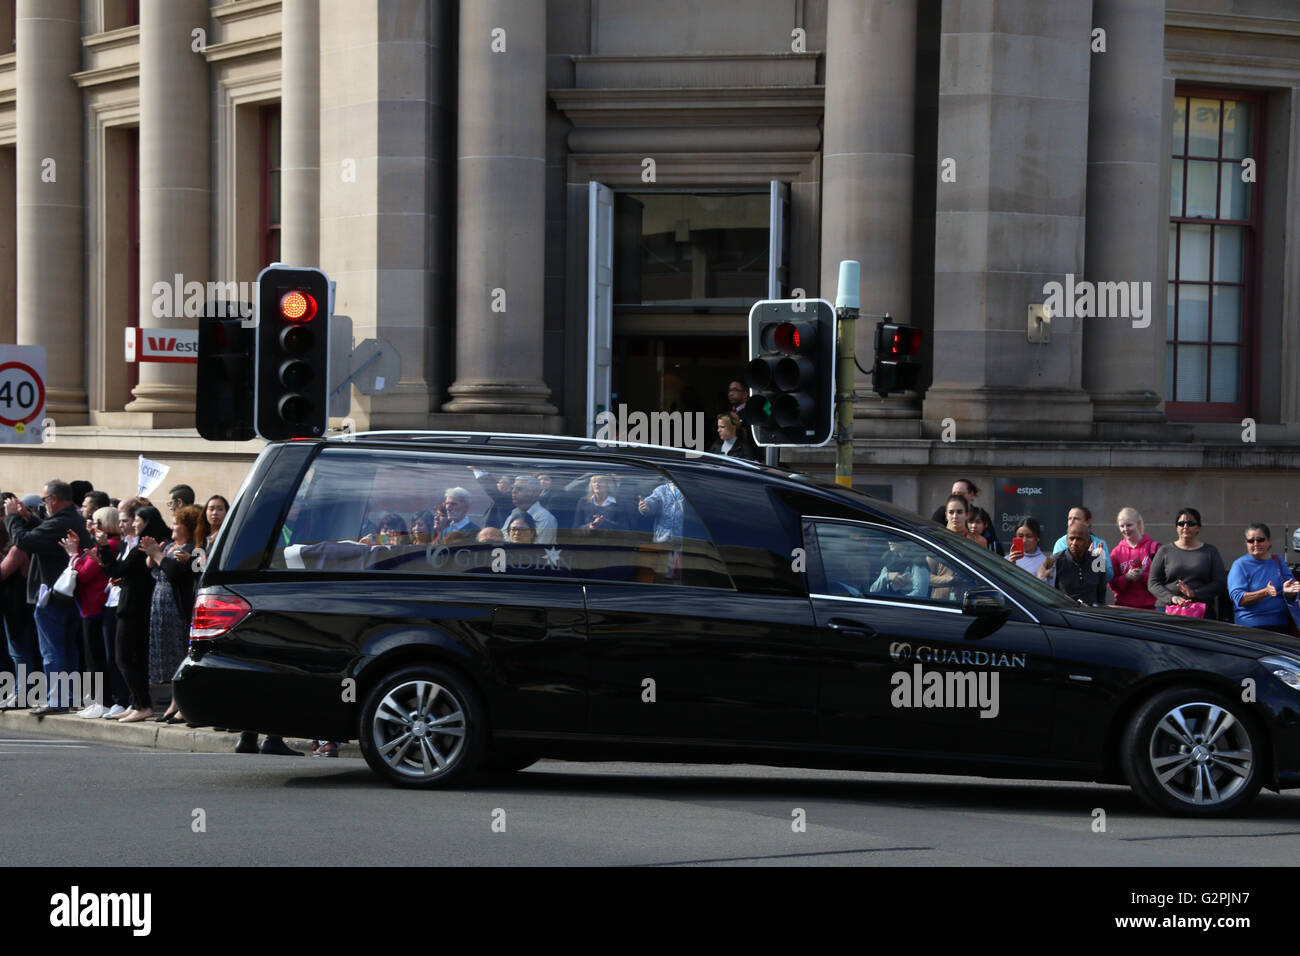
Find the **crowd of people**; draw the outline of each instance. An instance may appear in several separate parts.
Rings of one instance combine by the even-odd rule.
[[[0,590],[5,640],[0,652],[0,671],[27,675],[27,681],[0,703],[0,709],[25,709],[35,717],[73,712],[80,718],[135,722],[184,723],[193,728],[173,698],[159,714],[154,696],[168,696],[172,677],[187,651],[199,561],[194,556],[210,549],[230,507],[226,497],[215,493],[199,507],[192,487],[180,483],[168,491],[169,522],[147,497],[116,498],[86,482],[51,479],[38,496],[3,492],[4,523],[0,533]],[[35,674],[45,675],[45,700],[29,707],[27,688]],[[103,675],[100,689],[53,675]],[[291,752],[279,738],[270,738],[263,752]],[[70,699],[77,687],[84,691],[82,700]]]
[[[934,515],[948,530],[994,552],[1084,604],[1150,609],[1241,624],[1286,633],[1296,633],[1294,610],[1300,591],[1300,580],[1271,548],[1271,530],[1262,521],[1249,524],[1244,533],[1244,553],[1227,566],[1217,547],[1201,540],[1202,517],[1195,507],[1180,508],[1175,519],[1176,539],[1162,545],[1145,533],[1143,517],[1134,507],[1123,507],[1115,517],[1119,540],[1113,549],[1093,528],[1092,511],[1080,504],[1067,512],[1067,531],[1048,549],[1043,548],[1041,524],[1031,516],[1020,521],[1011,546],[1005,546],[996,538],[996,528],[988,513],[974,504],[979,488],[964,478],[953,484],[950,497]]]

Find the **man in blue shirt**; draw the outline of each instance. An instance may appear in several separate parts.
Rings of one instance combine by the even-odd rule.
[[[1094,560],[1100,557],[1102,564],[1097,566],[1099,571],[1104,571],[1106,583],[1110,581],[1113,575],[1110,558],[1110,550],[1106,541],[1099,536],[1091,532],[1092,515],[1089,509],[1081,505],[1070,508],[1067,517],[1067,533],[1058,539],[1052,549],[1054,555],[1067,550],[1068,544],[1067,537],[1070,530],[1074,529],[1076,525],[1082,525],[1091,537],[1092,544],[1090,550]]]

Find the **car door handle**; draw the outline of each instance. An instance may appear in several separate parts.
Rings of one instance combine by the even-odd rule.
[[[874,628],[860,622],[836,618],[829,621],[827,625],[830,629],[849,635],[857,637],[867,637],[875,635]]]

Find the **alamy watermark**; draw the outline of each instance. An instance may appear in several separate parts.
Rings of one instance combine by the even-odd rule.
[[[48,674],[42,671],[28,672],[26,665],[19,663],[16,673],[0,671],[0,702],[9,701],[12,697],[17,705],[32,708],[44,705],[47,700],[60,702],[61,707],[73,704],[80,707],[88,697],[101,705],[104,701],[104,672],[61,672],[53,671]]]
[[[624,445],[656,445],[677,447],[687,449],[687,457],[697,457],[705,452],[705,416],[703,412],[656,412],[628,411],[626,404],[618,404],[617,412],[601,411],[596,416],[597,428],[595,438],[601,447]]]
[[[154,318],[205,317],[232,317],[251,318],[257,283],[242,281],[213,282],[185,281],[182,274],[176,273],[171,282],[159,281],[152,284],[150,292],[153,297],[151,311]]]
[[[1074,274],[1070,273],[1065,276],[1065,283],[1050,281],[1043,285],[1044,305],[1051,315],[1069,318],[1118,318],[1131,319],[1133,328],[1147,328],[1151,325],[1152,301],[1152,283],[1148,281],[1093,282],[1085,279],[1076,281]]]
[[[996,671],[983,670],[979,671],[927,670],[919,663],[915,663],[910,671],[896,671],[891,676],[891,705],[896,708],[978,708],[980,718],[995,718],[1000,711],[999,694],[1000,673]]]

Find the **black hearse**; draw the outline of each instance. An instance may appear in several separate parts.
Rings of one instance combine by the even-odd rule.
[[[1275,633],[1124,609],[1083,607],[1011,564],[910,512],[846,489],[775,469],[676,449],[616,446],[587,439],[435,433],[372,433],[269,445],[253,465],[202,571],[188,656],[175,676],[175,696],[191,721],[336,741],[356,738],[373,771],[396,785],[454,786],[475,772],[518,770],[540,758],[718,762],[1126,782],[1153,808],[1209,816],[1240,808],[1260,790],[1300,786],[1300,641]]]

